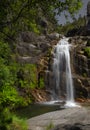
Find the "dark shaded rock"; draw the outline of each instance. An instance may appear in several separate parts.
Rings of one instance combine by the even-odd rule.
[[[64,126],[65,130],[82,130],[82,128],[79,128],[81,127],[76,125],[70,126],[72,125],[68,125]]]
[[[90,71],[90,59],[88,59],[88,67]]]
[[[90,16],[90,0],[87,5],[87,16]]]
[[[36,41],[37,35],[36,37],[35,33],[31,32],[22,32],[19,37],[21,41],[29,43],[35,41]]]
[[[88,44],[89,40],[89,37],[81,36],[77,37],[79,36],[71,38],[70,37],[70,41],[73,46],[73,47],[71,51],[71,62],[73,65],[72,69],[74,73],[73,72],[73,77],[75,92],[75,98],[89,98],[90,96],[90,82],[89,84],[90,78],[90,60],[86,55],[85,57],[85,53],[84,51],[86,47],[87,49],[89,42]]]
[[[40,25],[45,28],[48,26],[48,23],[46,19],[41,19],[40,21]]]
[[[80,33],[81,29],[79,28],[76,28],[69,30],[66,35],[66,36],[70,37],[68,36],[72,37]]]
[[[90,124],[80,124],[76,123],[72,125],[69,124],[65,125],[58,125],[54,128],[50,130],[89,130],[90,128]]]
[[[89,58],[90,58],[90,47],[86,47],[84,50],[84,55]]]
[[[83,86],[82,80],[78,79],[78,77],[75,78],[74,76],[73,82],[74,80],[75,92],[75,98],[83,98],[81,97],[87,98],[88,96],[88,91],[84,85]]]
[[[87,5],[87,28],[86,26],[87,30],[87,34],[88,32],[90,36],[90,0]]]
[[[80,55],[80,51],[78,52],[76,53],[78,54],[74,54],[74,58],[73,63],[74,61],[74,67],[77,73],[84,76],[90,76],[89,70],[90,71],[88,67],[89,63],[88,65],[88,58],[85,56],[81,54]],[[85,54],[85,53],[84,52],[84,54]]]
[[[87,28],[87,32],[89,33],[90,36],[90,20],[89,20],[86,27]]]
[[[87,42],[86,46],[90,46],[90,39],[88,39]]]
[[[74,47],[73,51],[70,53],[73,53],[73,55],[72,59],[74,68],[77,74],[81,74],[79,75],[90,77],[89,61],[89,57],[85,55],[88,55],[86,53],[87,49],[86,49],[88,44],[87,44],[89,41],[89,37],[83,38],[85,37],[75,37],[71,40],[70,38],[71,44],[75,45],[72,47]]]
[[[48,32],[48,27],[49,29],[48,25],[49,25],[47,20],[45,19],[47,18],[41,17],[40,17],[37,22],[38,22],[39,26],[41,26],[42,30],[42,33],[46,35]]]
[[[43,52],[47,51],[50,46],[49,44],[45,43],[46,44],[41,44],[40,47],[42,51]]]

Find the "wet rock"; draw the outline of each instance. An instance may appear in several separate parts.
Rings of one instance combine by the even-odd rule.
[[[73,60],[75,69],[77,72],[78,73],[84,76],[85,73],[86,76],[90,76],[89,70],[90,71],[88,67],[88,58],[85,56],[81,54],[80,55],[80,51],[78,52],[79,54],[74,55],[74,62]]]
[[[71,43],[72,45],[73,43],[73,51],[70,53],[74,53],[70,55],[73,55],[72,59],[74,68],[77,74],[79,74],[83,76],[90,77],[89,61],[89,59],[86,55],[85,57],[85,51],[84,51],[87,47],[88,44],[87,44],[89,40],[89,38],[81,37],[75,37],[74,39],[73,37],[71,41],[70,39]]]
[[[90,61],[89,63],[90,59],[86,56],[85,57],[84,49],[88,47],[89,45],[89,37],[82,36],[78,36],[76,37],[70,38],[70,41],[73,46],[71,52],[71,62],[73,65],[72,69],[73,71],[73,78],[75,89],[75,97],[78,98],[76,97],[81,98],[88,98],[90,95],[90,85],[89,80],[90,82]]]
[[[76,79],[74,76],[73,82],[74,80],[75,92],[75,98],[87,98],[88,96],[88,92],[87,88],[83,85],[82,81],[76,77]]]

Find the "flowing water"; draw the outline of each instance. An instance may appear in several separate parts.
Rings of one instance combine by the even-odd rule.
[[[70,103],[71,106],[74,102],[74,90],[72,77],[70,63],[70,54],[69,52],[70,48],[70,44],[69,44],[67,39],[66,38],[62,38],[64,39],[61,39],[55,47],[54,50],[54,57],[53,70],[54,80],[53,95],[52,94],[53,100],[60,100],[64,98],[67,98],[65,99],[68,105]]]

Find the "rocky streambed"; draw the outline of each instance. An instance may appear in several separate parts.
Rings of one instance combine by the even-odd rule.
[[[79,107],[69,108],[56,111],[47,113],[42,115],[31,118],[27,120],[29,130],[90,130],[90,104],[88,104],[87,108],[86,106],[84,107],[85,106]]]

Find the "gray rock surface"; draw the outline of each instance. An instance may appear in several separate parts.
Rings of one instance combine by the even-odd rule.
[[[61,34],[55,33],[54,33],[46,35],[40,35],[40,36],[35,34],[32,32],[23,32],[17,37],[16,52],[18,55],[16,56],[17,62],[22,63],[37,63],[38,59],[37,61],[36,58],[39,57],[39,59],[42,59],[44,55],[46,56],[49,51],[50,47],[51,49],[54,43],[55,45],[59,39],[59,35]]]
[[[75,37],[74,37],[70,39],[69,40],[69,41],[73,46],[72,45],[71,56],[72,72],[73,78],[75,89],[75,96],[76,98],[80,98],[84,97],[85,98],[89,98],[90,96],[90,82],[89,84],[90,78],[90,57],[85,54],[85,50],[90,47],[90,42],[89,44],[90,38],[90,36],[84,37],[86,36],[77,36]]]
[[[58,111],[48,113],[35,117],[31,118],[26,122],[28,122],[29,130],[46,130],[49,125],[52,124],[53,124],[54,128],[51,130],[83,130],[83,129],[74,129],[76,127],[76,128],[81,127],[77,125],[77,126],[74,125],[76,124],[80,124],[82,126],[87,126],[86,128],[88,129],[84,129],[85,130],[90,130],[90,108],[78,107],[76,108],[69,108]],[[68,129],[70,128],[74,128],[72,129]]]

